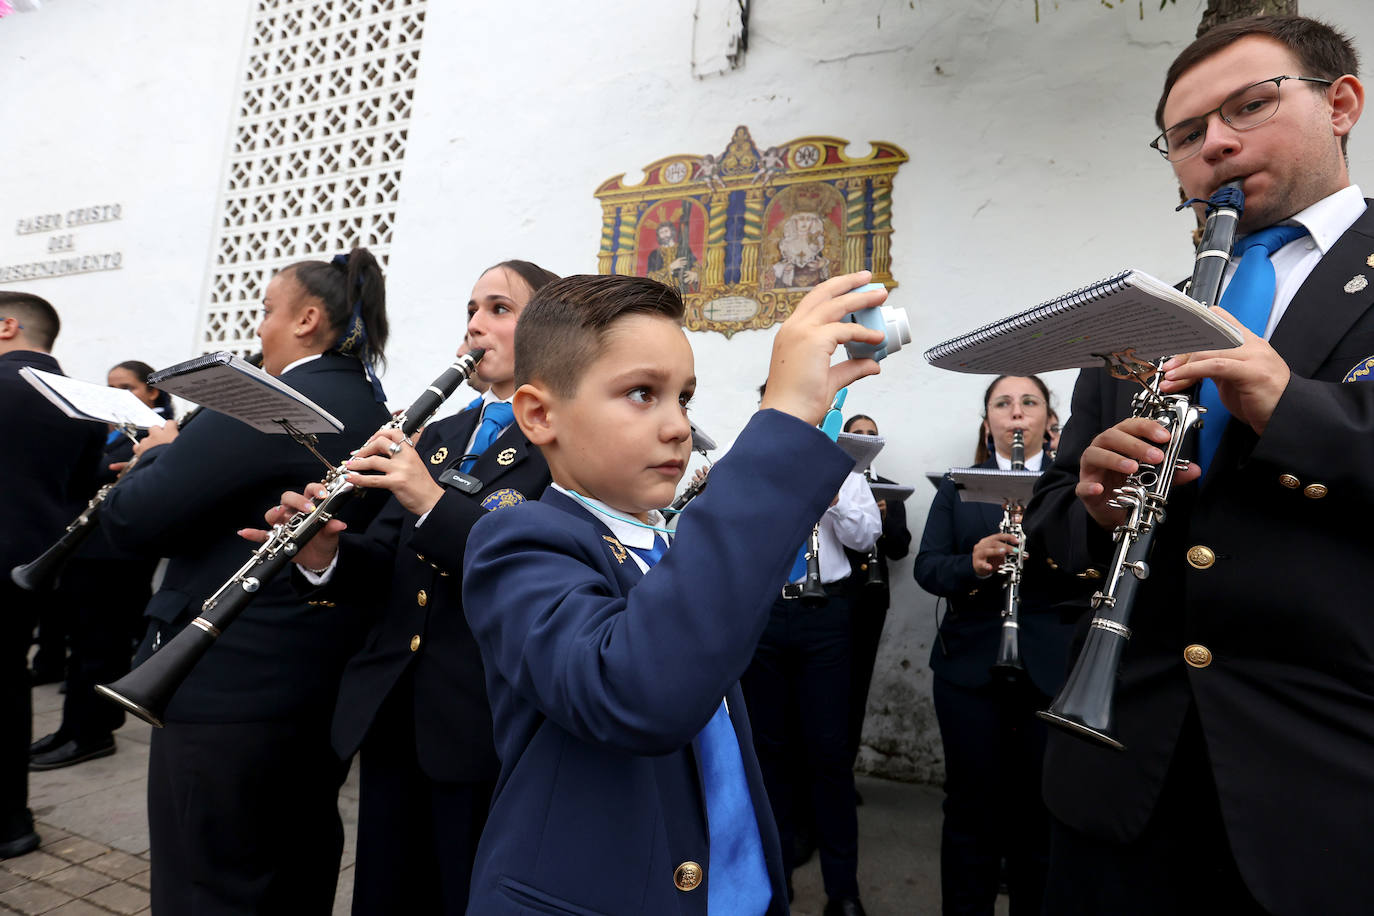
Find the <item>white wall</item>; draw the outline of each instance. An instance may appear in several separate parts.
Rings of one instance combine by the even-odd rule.
[[[1178,196],[1166,164],[1145,145],[1155,132],[1151,116],[1167,62],[1192,38],[1203,3],[1190,0],[1166,7],[1042,2],[1038,24],[1031,3],[984,0],[754,0],[745,65],[734,72],[697,81],[691,74],[693,0],[651,6],[620,0],[593,5],[430,3],[391,263],[389,297],[395,330],[386,387],[399,405],[439,371],[461,335],[463,305],[479,269],[502,258],[528,257],[560,273],[595,272],[601,215],[594,188],[620,171],[636,183],[641,165],[673,153],[719,153],[739,123],[764,147],[813,133],[847,137],[851,155],[866,156],[870,138],[895,142],[911,155],[894,184],[893,272],[901,285],[889,300],[910,312],[914,343],[850,393],[849,409],[875,415],[890,443],[878,463],[884,473],[919,486],[908,511],[918,540],[930,494],[922,474],[968,461],[985,378],[937,372],[920,360],[921,351],[938,341],[1129,265],[1172,279],[1189,272],[1191,216],[1172,212]],[[123,203],[123,220],[79,230],[78,252],[122,249],[125,267],[118,272],[9,284],[50,298],[67,322],[56,353],[72,375],[95,379],[119,359],[171,364],[194,351],[250,2],[50,0],[39,12],[0,20],[0,122],[5,125],[5,168],[0,170],[0,266],[40,258],[48,235],[16,236],[12,227],[23,216],[97,203]],[[934,602],[911,583],[909,558],[893,568],[893,603],[875,685],[867,760],[888,773],[938,780],[941,765],[925,666],[934,629]],[[692,335],[701,380],[696,419],[724,445],[754,409],[772,332]],[[1365,21],[1359,0],[1307,0],[1302,9],[1353,30]],[[1372,171],[1374,145],[1354,138],[1355,180]],[[1073,376],[1058,372],[1049,380],[1066,408]]]

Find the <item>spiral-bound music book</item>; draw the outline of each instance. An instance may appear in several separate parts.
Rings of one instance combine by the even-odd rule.
[[[1000,505],[1006,502],[1028,503],[1042,471],[1035,470],[1006,470],[987,468],[951,468],[947,474],[954,482],[962,502],[980,502]]]
[[[1027,375],[1062,369],[1101,367],[1106,356],[1117,354],[1151,362],[1177,354],[1238,346],[1244,341],[1239,330],[1170,285],[1138,270],[1128,270],[930,348],[924,355],[927,361],[937,367],[965,373]]]
[[[286,383],[231,353],[221,351],[194,358],[158,371],[147,379],[150,385],[239,420],[262,432],[316,434],[343,431],[343,424],[329,413]]]

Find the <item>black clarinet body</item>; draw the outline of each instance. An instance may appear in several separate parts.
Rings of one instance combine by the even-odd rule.
[[[800,594],[800,599],[803,605],[809,608],[822,607],[829,601],[821,577],[819,555],[819,523],[812,530],[809,537],[806,554],[806,572]]]
[[[865,591],[875,595],[885,593],[888,587],[878,548],[878,543],[875,543],[868,553],[864,564],[866,571],[866,575],[863,585]],[[875,481],[871,468],[865,468],[864,473],[865,479],[871,484]]]
[[[1001,533],[1014,535],[1018,542],[1014,554],[1006,558],[998,571],[1005,579],[1003,590],[1004,596],[998,649],[992,667],[993,673],[1013,679],[1024,671],[1019,649],[1019,614],[1020,590],[1024,569],[1025,553],[1022,523],[1024,510],[1020,504],[1013,502],[1006,504],[1000,529]],[[1016,429],[1013,434],[1011,466],[1013,470],[1024,470],[1025,462],[1024,430]]]
[[[1115,493],[1108,505],[1126,511],[1125,521],[1114,529],[1114,557],[1101,589],[1092,598],[1093,615],[1084,644],[1063,687],[1049,709],[1038,715],[1069,733],[1120,750],[1124,747],[1115,734],[1114,701],[1119,667],[1131,633],[1129,622],[1139,586],[1149,575],[1148,559],[1158,524],[1162,523],[1175,472],[1189,465],[1179,457],[1185,435],[1199,423],[1204,412],[1189,393],[1162,394],[1159,389],[1163,374],[1160,361],[1148,373],[1139,365],[1116,364],[1111,367],[1114,377],[1136,379],[1142,386],[1133,399],[1134,416],[1150,417],[1171,433],[1159,465],[1142,464]],[[1245,203],[1238,180],[1226,184],[1209,200],[1208,216],[1196,254],[1194,273],[1187,290],[1190,296],[1207,307],[1216,303]]]
[[[332,468],[325,478],[326,493],[314,500],[314,512],[298,512],[285,522],[274,527],[267,541],[251,554],[247,562],[202,605],[201,614],[130,673],[112,684],[96,686],[96,690],[152,725],[161,727],[164,711],[178,687],[219,636],[253,599],[261,586],[281,573],[300,549],[351,500],[356,488],[348,483],[345,463]],[[460,384],[473,372],[484,351],[476,348],[453,363],[405,410],[380,428],[378,432],[396,429],[408,438],[421,428]]]

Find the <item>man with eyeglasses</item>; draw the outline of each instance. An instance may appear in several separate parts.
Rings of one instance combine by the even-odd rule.
[[[1371,566],[1368,521],[1374,498],[1374,383],[1374,214],[1350,179],[1343,149],[1365,101],[1351,41],[1325,24],[1296,16],[1234,20],[1198,38],[1171,65],[1155,117],[1162,133],[1150,144],[1168,160],[1187,197],[1206,199],[1228,180],[1241,179],[1246,204],[1221,306],[1247,326],[1242,347],[1178,357],[1166,365],[1164,392],[1178,392],[1210,379],[1197,396],[1209,409],[1203,431],[1183,443],[1193,462],[1178,474],[1133,611],[1115,698],[1119,751],[1054,731],[1046,757],[1044,790],[1056,820],[1046,914],[1352,914],[1368,912],[1367,868],[1374,836],[1374,613],[1358,594]],[[1139,462],[1159,463],[1168,434],[1150,418],[1130,419],[1133,384],[1094,370],[1081,373],[1059,455],[1028,512],[1030,534],[1045,556],[1099,585],[1111,562],[1111,532],[1125,514],[1107,501]],[[1261,280],[1235,283],[1237,297],[1225,296],[1247,244],[1264,242],[1244,259]]]

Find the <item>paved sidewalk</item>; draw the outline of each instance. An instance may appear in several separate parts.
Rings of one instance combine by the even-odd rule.
[[[30,800],[43,845],[34,853],[0,862],[0,913],[64,916],[129,916],[149,912],[148,836],[145,809],[146,773],[150,727],[132,718],[117,734],[117,754],[68,768],[30,774]],[[938,789],[860,777],[858,787],[866,802],[860,809],[860,881],[865,907],[872,916],[936,916],[939,912],[938,855],[941,793]],[[347,915],[351,896],[357,805],[356,767],[341,793],[340,808],[347,834],[334,913]],[[796,898],[792,911],[797,916],[820,916],[825,900],[816,857],[794,875]],[[52,732],[60,722],[61,698],[54,684],[34,689],[34,738]],[[1006,898],[998,898],[998,914],[1006,913]]]

